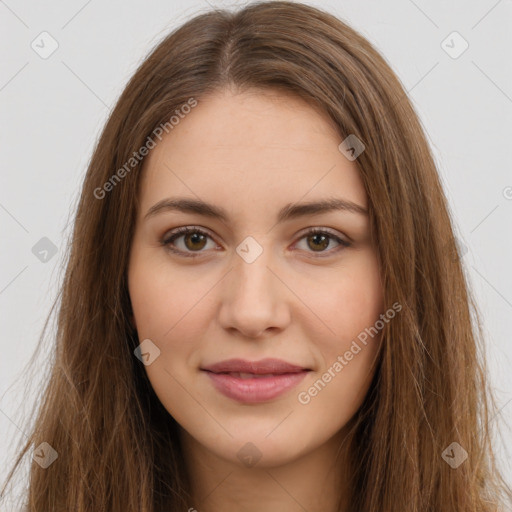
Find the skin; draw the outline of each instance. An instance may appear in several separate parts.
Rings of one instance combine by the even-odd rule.
[[[377,334],[307,405],[299,402],[298,393],[309,389],[367,327],[373,326],[383,311],[383,296],[376,249],[371,239],[369,216],[348,211],[331,211],[276,223],[277,212],[285,205],[337,197],[367,208],[367,197],[355,162],[349,160],[337,149],[342,140],[329,119],[300,99],[277,92],[259,91],[236,93],[225,90],[202,100],[146,157],[139,193],[140,205],[129,261],[128,284],[139,341],[150,339],[161,352],[145,369],[159,400],[181,426],[181,437],[196,501],[189,506],[201,511],[333,511],[348,498],[346,447],[347,430],[369,388],[380,340]],[[219,393],[199,367],[234,357],[252,360],[274,357],[312,369],[298,386],[274,400],[259,404],[242,404]],[[227,210],[227,222],[193,213],[170,210],[143,218],[155,203],[169,197],[197,198]],[[194,258],[175,254],[160,243],[170,231],[182,226],[200,227],[211,236],[198,240],[185,234],[173,241],[176,249],[199,255]],[[235,251],[248,235],[254,238],[264,251],[250,264]],[[303,235],[311,227],[326,228],[352,245],[346,248],[331,237],[323,244],[317,237]],[[262,458],[251,468],[236,456],[251,441]]]

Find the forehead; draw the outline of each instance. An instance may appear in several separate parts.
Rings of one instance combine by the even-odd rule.
[[[178,145],[186,150],[194,148],[211,149],[222,151],[226,148],[263,145],[269,147],[288,146],[297,150],[309,148],[313,146],[335,143],[338,137],[333,123],[327,115],[298,97],[276,92],[253,91],[235,94],[227,91],[222,91],[200,99],[198,105],[189,114],[185,115],[169,134],[165,136],[169,145]]]
[[[280,93],[255,91],[236,94],[225,91],[203,98],[146,156],[140,190],[141,209],[143,214],[155,202],[172,195],[186,195],[216,203],[237,206],[246,210],[257,206],[277,208],[286,202],[295,202],[302,198],[312,200],[339,191],[339,195],[366,207],[366,195],[355,163],[348,160],[337,148],[342,140],[329,117],[299,98]]]

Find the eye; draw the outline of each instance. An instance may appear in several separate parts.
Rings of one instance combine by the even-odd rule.
[[[173,252],[186,257],[195,257],[199,255],[207,245],[208,239],[213,240],[209,233],[199,228],[192,226],[178,228],[168,234],[161,240],[161,244]],[[313,256],[316,257],[323,257],[323,253],[331,254],[351,245],[351,243],[339,237],[325,228],[312,228],[305,233],[300,237],[299,242],[306,239],[306,246],[313,250],[303,249],[307,252],[322,253],[322,256]],[[338,248],[326,251],[333,240],[338,244]],[[182,238],[183,247],[177,247],[176,241]]]
[[[340,250],[351,245],[351,243],[341,238],[325,228],[312,228],[302,235],[299,241],[306,240],[306,248],[312,249],[312,251],[305,250],[308,252],[320,253],[322,254],[314,257],[324,257],[324,252],[326,256],[331,255],[334,251],[336,254]],[[331,243],[333,239],[338,244],[337,248],[327,251],[327,248]]]
[[[163,238],[161,244],[167,247],[171,251],[187,257],[197,257],[192,253],[203,252],[202,249],[207,245],[207,239],[212,237],[207,232],[194,226],[189,227],[184,227],[178,228]],[[175,242],[175,241],[183,237],[184,248],[177,248]]]

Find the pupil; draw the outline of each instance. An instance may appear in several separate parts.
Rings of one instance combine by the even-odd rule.
[[[186,242],[190,241],[192,238],[192,244],[200,243],[202,241],[199,239],[203,238],[204,240],[204,235],[203,235],[199,233],[194,233],[192,234],[188,234],[185,238]],[[189,249],[200,249],[204,247],[204,243],[199,247],[189,247],[189,243],[185,243]]]
[[[319,238],[323,240],[318,243],[320,243],[322,244],[321,249],[325,249],[328,245],[328,239],[325,235],[321,234],[314,234],[316,235],[312,235],[311,239],[312,238],[318,241],[318,237]],[[316,243],[317,243],[317,242],[313,242]],[[323,241],[323,245],[322,243]]]

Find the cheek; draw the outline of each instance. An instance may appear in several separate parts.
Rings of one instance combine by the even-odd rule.
[[[380,330],[375,331],[375,326],[383,310],[383,297],[380,277],[374,260],[369,259],[360,266],[353,266],[350,273],[342,276],[328,295],[329,300],[324,301],[324,317],[332,332],[327,336],[318,337],[316,345],[317,356],[320,366],[315,373],[300,389],[297,398],[299,405],[307,411],[308,417],[318,417],[317,429],[328,428],[332,434],[351,419],[362,403],[371,383],[381,338]]]
[[[358,254],[358,260],[348,267],[346,272],[340,272],[336,282],[327,287],[328,293],[324,293],[321,308],[323,319],[330,329],[328,335],[319,336],[315,347],[319,364],[318,372],[301,387],[302,394],[298,401],[312,415],[317,414],[333,427],[345,424],[355,413],[361,404],[368,390],[373,375],[381,337],[380,331],[372,330],[383,311],[383,291],[376,256]]]
[[[176,269],[165,261],[145,261],[142,256],[135,255],[131,263],[129,274],[129,292],[138,333],[140,338],[153,338],[164,343],[166,339],[176,338],[176,332],[181,330],[190,333],[199,328],[198,322],[205,315],[204,296],[206,291],[212,286],[208,277],[203,278],[181,269]]]
[[[350,421],[354,416],[362,404],[370,386],[374,372],[372,364],[376,357],[378,337],[365,347],[360,343],[358,347],[347,351],[352,355],[350,361],[346,357],[345,352],[340,351],[329,360],[328,364],[303,386],[299,390],[296,398],[299,410],[310,425],[308,431],[312,437],[311,442],[321,431],[326,438],[332,436]]]
[[[190,397],[186,391],[191,379],[190,370],[188,364],[191,360],[201,337],[200,333],[205,330],[202,305],[199,300],[201,296],[199,286],[192,280],[185,279],[175,272],[172,277],[170,271],[157,266],[146,265],[132,268],[129,280],[129,289],[139,342],[149,338],[159,349],[159,355],[149,364],[144,366],[147,376],[156,395],[165,408],[178,422],[185,421],[190,407]],[[195,411],[198,415],[201,411]]]
[[[365,258],[360,258],[357,265],[353,265],[350,272],[343,276],[332,292],[327,318],[336,334],[327,338],[323,338],[321,349],[324,368],[320,369],[312,394],[318,393],[311,404],[311,411],[318,409],[318,414],[324,408],[335,403],[340,406],[331,410],[333,424],[343,424],[353,415],[361,404],[368,389],[374,372],[374,365],[381,338],[381,330],[375,330],[375,326],[383,310],[383,294],[377,261],[372,254]]]
[[[168,265],[163,265],[158,262],[150,264],[141,257],[134,255],[129,272],[129,290],[139,341],[150,339],[158,348],[160,352],[154,362],[144,367],[156,393],[164,405],[172,404],[179,408],[181,400],[186,400],[183,391],[179,384],[187,381],[191,376],[189,371],[197,366],[196,356],[210,322],[211,306],[205,292],[212,287],[211,278],[199,279],[182,270],[177,271]]]
[[[373,254],[359,254],[343,270],[339,272],[335,281],[323,282],[323,289],[315,288],[314,296],[310,296],[310,303],[314,304],[319,316],[328,328],[328,335],[321,336],[319,348],[323,355],[324,362],[330,364],[338,355],[343,353],[350,348],[351,342],[367,329],[374,326],[383,310],[384,305],[382,285],[376,258]]]
[[[197,366],[197,355],[209,323],[207,299],[200,300],[202,294],[195,284],[196,290],[180,291],[180,293],[169,293],[169,288],[159,284],[151,287],[148,279],[140,289],[133,287],[134,295],[132,303],[137,325],[137,331],[140,342],[149,338],[158,348],[161,352],[155,362],[145,368],[157,394],[160,388],[174,387],[173,376],[181,383],[190,378],[190,370]]]

